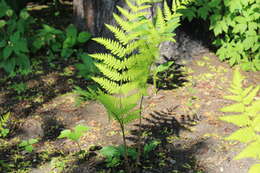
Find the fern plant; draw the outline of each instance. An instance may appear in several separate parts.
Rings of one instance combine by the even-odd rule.
[[[114,35],[117,40],[114,40],[106,38],[94,38],[93,40],[101,44],[107,49],[109,53],[99,53],[91,54],[90,56],[97,60],[96,66],[102,74],[102,76],[96,76],[91,78],[95,81],[102,87],[96,99],[104,105],[108,113],[109,117],[115,119],[119,124],[121,128],[125,150],[123,151],[128,151],[127,148],[125,132],[125,125],[139,118],[139,123],[141,123],[141,113],[142,97],[146,94],[147,84],[147,80],[151,72],[151,67],[159,56],[159,44],[165,41],[175,41],[173,38],[173,31],[179,26],[180,14],[176,13],[176,9],[171,10],[164,0],[164,10],[158,7],[156,15],[152,20],[148,18],[149,13],[147,9],[151,8],[151,3],[158,2],[158,0],[124,0],[131,10],[129,11],[118,6],[117,8],[123,17],[113,13],[114,18],[118,25],[119,26],[105,25]],[[125,157],[126,165],[128,165],[128,159],[127,152],[125,152]],[[140,107],[138,109],[138,103],[141,99]]]
[[[221,120],[234,124],[240,127],[239,129],[226,138],[226,140],[236,140],[241,142],[247,144],[247,147],[234,158],[239,159],[251,157],[257,159],[258,163],[254,165],[250,168],[249,173],[260,173],[260,134],[259,136],[260,128],[260,100],[256,100],[255,98],[260,88],[260,84],[254,88],[252,85],[244,89],[242,85],[244,77],[239,73],[239,69],[236,69],[231,87],[229,90],[232,94],[223,98],[235,101],[236,103],[225,107],[220,110],[226,112],[234,112],[238,114],[220,117]]]

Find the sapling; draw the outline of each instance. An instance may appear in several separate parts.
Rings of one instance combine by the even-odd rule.
[[[73,130],[69,130],[67,129],[62,131],[60,135],[59,134],[58,138],[67,138],[75,142],[77,145],[80,151],[82,151],[81,146],[80,148],[79,140],[83,135],[86,132],[90,130],[90,127],[83,125],[79,125],[81,124],[77,125],[76,128],[75,126]]]

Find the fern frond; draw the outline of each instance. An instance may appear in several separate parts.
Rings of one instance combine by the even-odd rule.
[[[172,19],[172,14],[170,9],[167,3],[167,1],[164,1],[164,12],[165,20],[168,21]]]
[[[118,91],[120,91],[118,93],[126,95],[131,91],[136,90],[134,89],[139,88],[139,86],[138,82],[129,82],[120,86]]]
[[[105,25],[115,36],[118,40],[118,41],[124,45],[126,45],[128,42],[128,37],[125,33],[124,31],[117,27],[107,24],[105,24]]]
[[[95,54],[91,54],[89,55],[95,59],[103,61],[103,63],[114,68],[114,69],[121,70],[126,68],[126,66],[122,61],[117,59],[117,58],[110,54],[106,53],[99,53]]]
[[[119,89],[120,89],[119,85],[115,82],[112,81],[105,78],[97,77],[92,77],[92,79],[96,82],[104,89],[109,93],[111,94],[115,94],[118,93]]]
[[[139,5],[139,6],[144,4],[147,3],[157,3],[163,1],[161,0],[136,0],[137,5]]]
[[[130,31],[133,26],[133,23],[131,23],[122,19],[121,17],[116,14],[113,14],[113,16],[118,25],[125,31],[127,32]]]
[[[116,55],[122,58],[123,56],[124,58],[125,53],[125,49],[119,42],[106,38],[94,38],[93,40],[103,45],[115,55]]]
[[[96,66],[100,71],[101,72],[108,78],[114,81],[127,81],[128,79],[116,70],[114,69],[110,66],[108,66],[102,63],[97,63],[95,64]]]
[[[159,29],[164,28],[166,24],[164,18],[162,11],[160,7],[157,7],[157,13],[156,24],[156,28]]]
[[[134,41],[136,42],[132,42],[126,46],[125,51],[126,56],[127,54],[131,54],[133,52],[139,48],[137,47],[140,47],[141,42],[139,41]]]
[[[137,12],[143,10],[144,10],[151,7],[151,5],[143,5],[141,6],[137,4],[137,6],[130,2],[130,0],[125,0],[126,3],[133,12]]]
[[[130,13],[126,10],[122,8],[119,6],[117,6],[117,8],[123,16],[124,16],[129,20],[133,22],[136,21],[138,21],[139,17],[145,16],[149,14],[148,12],[144,11],[142,12]]]
[[[6,126],[11,114],[10,112],[9,112],[5,114],[1,117],[0,118],[0,130],[4,128],[4,126]]]

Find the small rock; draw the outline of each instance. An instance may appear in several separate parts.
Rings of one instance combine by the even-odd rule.
[[[44,136],[44,131],[42,127],[42,122],[39,121],[41,120],[33,119],[29,119],[27,120],[23,123],[23,124],[21,128],[23,133],[24,133],[25,138],[29,139],[30,138],[40,138]]]

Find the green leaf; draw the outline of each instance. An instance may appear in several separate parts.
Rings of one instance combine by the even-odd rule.
[[[0,29],[4,27],[6,25],[6,21],[4,20],[0,20]]]
[[[196,16],[196,12],[195,14],[196,8],[194,7],[192,7],[188,9],[179,9],[178,11],[183,14],[183,16],[187,17],[190,22],[193,18],[197,17]]]
[[[25,146],[25,150],[29,152],[32,152],[34,148],[32,147],[34,146],[29,145],[27,146]]]
[[[260,157],[260,141],[256,141],[250,144],[241,152],[233,159],[238,160],[244,158],[252,158],[259,159]]]
[[[242,128],[236,131],[229,136],[224,139],[227,140],[235,140],[239,141],[243,143],[247,143],[250,142],[256,138],[256,136],[253,130],[251,130],[253,129],[248,127],[246,128]]]
[[[59,136],[57,137],[60,138],[69,138],[71,134],[71,130],[63,130]]]
[[[155,73],[163,72],[169,69],[170,67],[174,62],[173,61],[169,61],[167,62],[166,62],[162,64],[161,64],[155,69]]]
[[[248,125],[250,120],[248,116],[246,115],[248,114],[240,114],[238,115],[234,115],[224,116],[220,117],[220,120],[235,124],[236,125],[242,127],[242,126],[246,126]]]
[[[6,60],[2,62],[0,62],[0,67],[4,68],[5,71],[10,74],[13,73],[15,66],[16,65],[15,58],[11,58],[11,59]]]
[[[38,142],[38,139],[29,139],[28,142],[29,146],[30,145],[34,144]]]
[[[202,19],[206,20],[210,10],[211,9],[207,6],[202,6],[204,7],[200,7],[198,10],[198,14]]]
[[[230,100],[237,101],[237,102],[241,102],[243,98],[239,95],[231,95],[229,96],[224,96],[223,98]]]
[[[111,146],[105,146],[107,147],[103,147],[100,151],[100,152],[103,156],[112,158],[113,157],[119,157],[120,155],[120,153],[117,147]]]
[[[246,105],[250,104],[253,100],[257,94],[260,88],[260,86],[258,86],[252,90],[249,94],[250,95],[248,95],[243,99],[243,103]]]
[[[13,51],[13,48],[10,46],[6,46],[3,50],[3,57],[5,61],[7,58],[9,58]]]
[[[69,48],[63,48],[61,54],[62,57],[66,59],[68,58],[73,54],[74,50]]]
[[[245,108],[244,104],[240,103],[236,103],[228,106],[226,106],[221,109],[219,109],[223,112],[244,112]]]
[[[88,32],[81,32],[80,34],[79,32],[78,39],[79,44],[80,43],[84,43],[90,39],[91,38],[91,34]]]
[[[81,133],[86,132],[90,130],[90,128],[84,125],[79,125],[81,124],[77,125],[74,129],[75,133]]]
[[[260,171],[260,164],[253,164],[255,165],[251,166],[248,173],[259,173]]]
[[[1,40],[0,43],[0,48],[7,46],[6,45],[6,41],[5,40]]]

